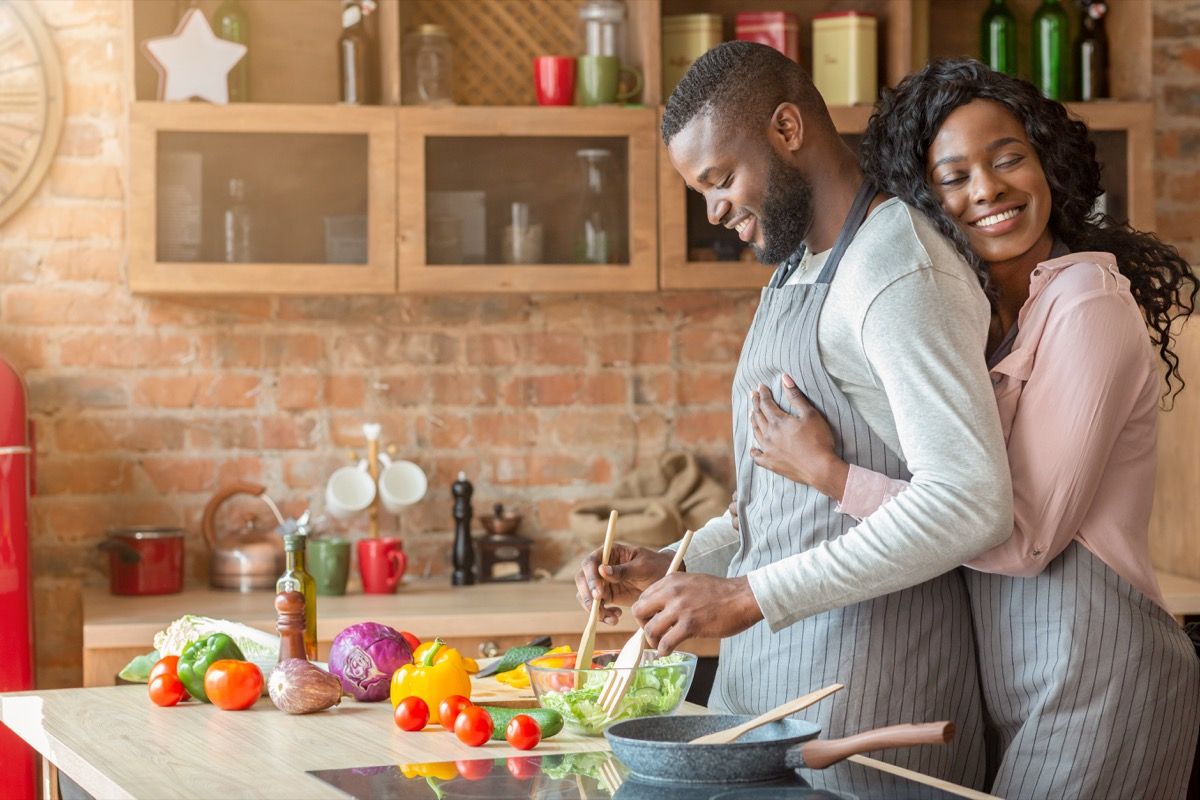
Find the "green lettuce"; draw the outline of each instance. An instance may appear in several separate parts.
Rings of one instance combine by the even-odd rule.
[[[160,658],[159,653],[156,649],[146,654],[137,656],[130,661],[117,675],[123,680],[138,683],[148,683],[150,671]]]
[[[597,735],[610,725],[620,720],[646,716],[660,716],[670,713],[682,702],[687,675],[686,671],[673,666],[683,663],[686,659],[681,654],[672,654],[655,660],[635,673],[627,691],[610,718],[599,705],[599,696],[605,681],[594,678],[588,686],[564,692],[546,692],[541,695],[541,704],[560,713],[567,724],[589,735]]]

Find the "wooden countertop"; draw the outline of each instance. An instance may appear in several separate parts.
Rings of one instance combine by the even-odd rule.
[[[180,798],[195,797],[280,798],[345,798],[344,794],[304,771],[472,758],[520,756],[608,750],[604,737],[586,737],[566,731],[540,744],[534,751],[518,751],[499,741],[480,748],[469,748],[437,725],[417,733],[403,733],[392,723],[390,703],[359,704],[347,697],[332,711],[293,717],[277,711],[266,697],[246,712],[226,712],[205,704],[191,703],[164,709],[151,704],[142,685],[16,693],[0,695],[0,720],[92,795],[103,798]],[[907,776],[972,799],[989,796],[906,772]],[[868,758],[853,757],[862,764],[891,772],[897,769]],[[680,713],[706,713],[702,707],[685,705]]]
[[[470,637],[532,636],[581,631],[584,617],[576,601],[574,585],[566,582],[496,583],[453,588],[443,579],[408,582],[394,595],[355,594],[318,598],[318,639],[329,641],[348,624],[371,619],[421,636]],[[241,593],[194,587],[179,594],[154,597],[114,597],[101,587],[85,590],[83,606],[83,648],[150,647],[154,634],[174,619],[189,613],[236,620],[274,633],[275,621],[271,592]],[[1170,612],[1177,616],[1200,614],[1200,581],[1161,572],[1157,574]],[[601,632],[632,632],[636,627],[627,613],[615,627],[602,626]]]
[[[407,582],[394,595],[360,594],[318,598],[318,639],[330,641],[348,624],[371,620],[427,638],[527,636],[583,631],[586,616],[576,599],[574,584],[560,581],[480,584],[454,588],[444,579]],[[241,593],[194,587],[178,594],[149,597],[116,597],[100,587],[86,589],[83,602],[83,648],[150,647],[155,633],[184,614],[195,614],[237,621],[275,633],[274,593],[266,592]],[[602,626],[602,632],[633,632],[637,625],[627,613],[616,626]]]

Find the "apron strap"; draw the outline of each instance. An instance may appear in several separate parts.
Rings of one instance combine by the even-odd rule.
[[[859,188],[843,226],[840,231],[836,240],[832,251],[815,283],[831,283],[844,254],[866,217],[869,206],[876,193],[875,187],[868,181],[864,181]]]

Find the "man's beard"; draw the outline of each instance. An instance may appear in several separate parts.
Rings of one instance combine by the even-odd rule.
[[[812,196],[812,187],[797,170],[772,151],[768,173],[762,217],[758,221],[763,239],[763,246],[751,245],[760,263],[771,265],[782,263],[800,247],[811,226],[813,217]]]

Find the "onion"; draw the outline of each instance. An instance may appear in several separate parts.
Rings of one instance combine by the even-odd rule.
[[[302,658],[292,658],[284,661],[273,670],[268,681],[269,695],[276,707],[289,714],[305,714],[327,709],[339,703],[342,693],[342,687],[339,679]]]
[[[399,632],[388,626],[373,622],[362,622],[347,627],[336,636],[331,646],[329,658],[329,671],[340,679],[344,690],[361,702],[375,702],[388,698],[392,674],[402,666],[412,662],[412,651],[408,643]]]

